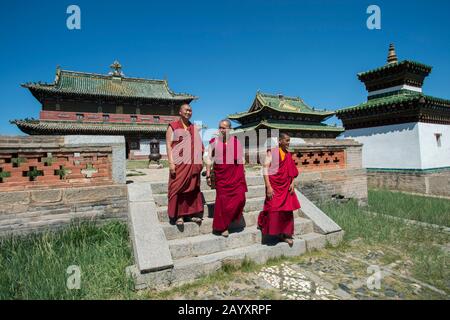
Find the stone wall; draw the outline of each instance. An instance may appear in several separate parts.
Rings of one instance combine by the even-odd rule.
[[[11,234],[23,234],[60,228],[68,225],[72,222],[84,220],[97,221],[107,221],[113,219],[127,220],[128,205],[126,185],[111,185],[109,186],[69,188],[55,188],[44,190],[32,190],[22,191],[0,192],[0,236]]]
[[[427,195],[450,196],[450,169],[423,171],[419,170],[404,171],[398,170],[380,170],[368,169],[368,181],[369,187],[376,188],[383,188],[408,192],[419,193]]]
[[[362,166],[362,145],[354,140],[348,139],[337,140],[325,139],[305,139],[303,143],[291,146],[299,171],[299,176],[297,179],[298,188],[304,195],[313,201],[325,201],[334,198],[349,198],[356,199],[359,204],[363,205],[367,203],[367,176],[366,171]],[[303,166],[300,159],[304,159],[306,154],[311,154],[311,164],[316,160],[316,164]],[[339,161],[334,164],[324,163],[326,159],[333,159],[334,154],[340,154]],[[335,152],[330,156],[331,152]]]
[[[128,199],[125,181],[125,142],[123,137],[111,136],[31,136],[29,137],[0,137],[0,236],[11,234],[21,234],[63,227],[74,221],[86,220],[105,221],[112,219],[127,219],[128,209]]]

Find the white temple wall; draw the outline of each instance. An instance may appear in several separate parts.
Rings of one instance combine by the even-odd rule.
[[[420,150],[422,162],[422,169],[450,167],[450,125],[423,123],[419,123],[418,126],[419,130]],[[440,141],[438,141],[437,135],[440,135]]]
[[[363,167],[368,168],[410,169],[422,169],[420,145],[419,141],[419,127],[418,123],[407,123],[403,124],[399,124],[375,127],[355,129],[346,131],[338,138],[351,138],[363,143],[363,149],[362,153]]]

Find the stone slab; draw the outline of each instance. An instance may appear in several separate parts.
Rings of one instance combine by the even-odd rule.
[[[129,201],[129,219],[130,233],[133,245],[134,255],[136,265],[140,273],[155,271],[173,267],[173,262],[172,257],[167,240],[157,215],[156,206],[153,201],[140,201],[138,189],[130,184],[128,188],[130,199],[135,199],[139,201]],[[148,186],[148,190],[152,190]]]
[[[314,224],[316,230],[322,234],[326,234],[336,232],[343,229],[338,225],[329,217],[313,203],[300,192],[301,191],[296,190],[296,194],[300,202],[301,206],[299,210],[303,216],[311,220]]]

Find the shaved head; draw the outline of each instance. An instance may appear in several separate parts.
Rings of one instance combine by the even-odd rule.
[[[192,115],[192,110],[191,106],[187,103],[185,103],[181,105],[179,109],[179,114],[181,118],[186,123],[188,122]]]
[[[182,104],[179,108],[179,111],[182,111],[184,107],[185,108],[191,108],[191,106],[187,103]]]
[[[229,128],[231,128],[231,124],[230,120],[226,119],[224,119],[219,122],[219,126],[224,123]]]
[[[284,132],[281,132],[279,135],[279,139],[283,139],[290,138],[290,135]]]

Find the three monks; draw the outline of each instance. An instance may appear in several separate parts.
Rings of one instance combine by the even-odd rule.
[[[186,220],[201,223],[203,211],[203,202],[200,187],[200,176],[203,166],[203,159],[204,147],[198,129],[190,121],[192,110],[188,104],[183,104],[179,111],[180,119],[169,124],[166,134],[169,168],[168,201],[168,213],[171,223],[175,222],[177,226],[182,226]],[[215,180],[216,196],[213,223],[213,232],[228,238],[231,224],[242,219],[246,198],[247,186],[245,177],[243,148],[236,136],[230,136],[231,126],[230,120],[222,120],[219,124],[219,136],[210,140],[208,148],[208,155],[205,159],[206,165],[206,177],[208,185],[212,186],[211,177],[214,172]],[[278,142],[278,146],[267,151],[264,167],[264,179],[266,191],[266,197],[263,208],[258,217],[258,227],[264,235],[275,236],[292,246],[294,230],[294,211],[301,207],[295,193],[294,180],[298,175],[298,170],[288,150],[290,139],[289,135],[281,133]]]
[[[281,133],[279,140],[279,146],[268,150],[264,166],[264,179],[266,190],[266,198],[263,209],[258,216],[258,226],[261,230],[263,235],[276,236],[279,240],[287,242],[291,246],[293,245],[294,223],[294,218],[293,211],[300,208],[300,204],[295,193],[294,180],[298,175],[298,170],[288,150],[290,139],[289,134]]]
[[[202,195],[200,191],[200,176],[203,166],[203,155],[204,147],[200,135],[196,126],[189,121],[192,115],[192,109],[189,104],[183,104],[180,108],[179,113],[180,119],[169,124],[166,134],[168,160],[169,164],[168,201],[168,214],[171,221],[176,221],[176,225],[183,226],[185,219],[199,223],[203,220],[199,217],[203,212],[203,206]]]
[[[211,186],[211,168],[213,168],[215,179],[216,197],[214,210],[213,227],[213,232],[218,233],[225,237],[229,237],[229,227],[234,222],[239,222],[242,218],[243,211],[246,200],[245,194],[247,191],[244,168],[244,159],[242,146],[236,136],[230,137],[231,124],[229,120],[222,120],[219,124],[219,134],[217,138],[211,139],[208,148],[208,156],[206,160],[206,176],[208,185]]]

